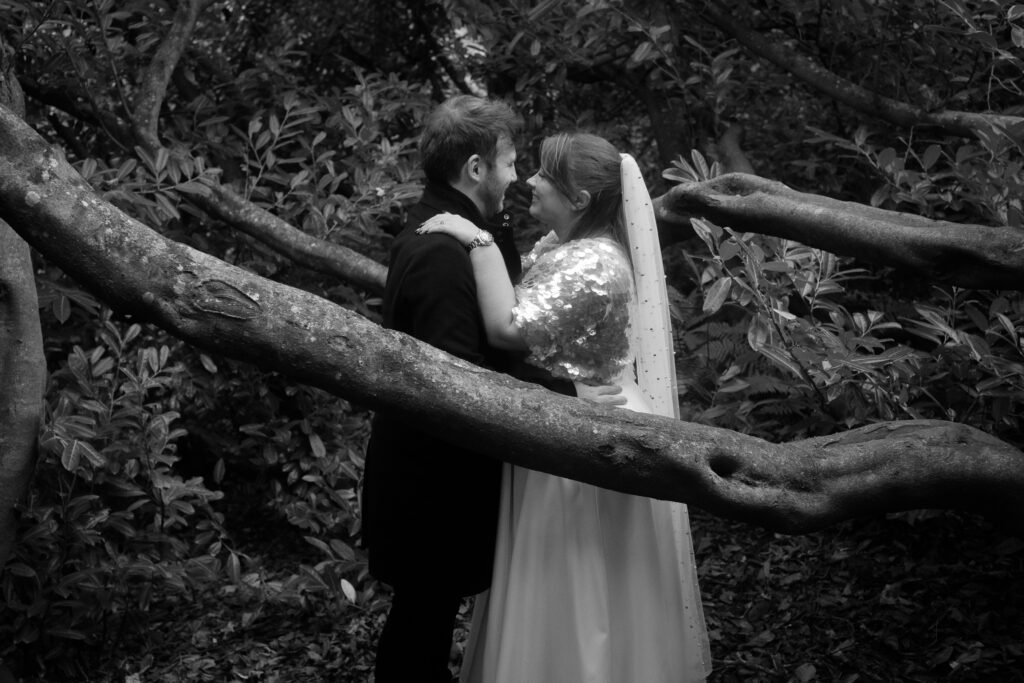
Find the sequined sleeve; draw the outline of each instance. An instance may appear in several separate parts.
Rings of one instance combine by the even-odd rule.
[[[590,384],[607,383],[617,375],[629,360],[629,307],[632,289],[632,273],[624,251],[611,240],[598,238],[576,240],[563,245],[549,245],[531,261],[521,283],[516,287],[517,303],[512,315],[531,351],[529,362],[548,369],[554,376]]]

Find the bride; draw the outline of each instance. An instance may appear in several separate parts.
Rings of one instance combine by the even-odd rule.
[[[460,681],[467,683],[675,683],[704,680],[710,669],[710,657],[685,506],[617,492],[536,471],[505,464],[492,588],[477,599]],[[527,181],[533,192],[530,214],[551,230],[525,258],[522,282],[514,288],[489,234],[455,215],[443,214],[426,221],[419,231],[448,233],[469,248],[480,307],[489,342],[496,347],[530,351],[529,361],[575,383],[579,397],[589,397],[598,385],[617,384],[623,387],[627,410],[677,416],[674,367],[662,265],[650,199],[635,161],[598,136],[586,134],[558,134],[542,141],[540,170]]]

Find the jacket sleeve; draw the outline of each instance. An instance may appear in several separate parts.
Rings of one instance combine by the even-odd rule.
[[[477,299],[475,282],[468,256],[457,241],[446,235],[424,235],[416,238],[431,241],[430,245],[425,245],[406,272],[403,287],[404,304],[411,313],[412,334],[435,347],[478,365],[484,364],[483,348],[484,332]]]

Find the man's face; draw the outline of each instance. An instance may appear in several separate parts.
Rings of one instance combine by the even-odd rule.
[[[507,137],[501,137],[497,144],[497,152],[493,164],[482,163],[481,179],[479,189],[479,195],[483,205],[483,216],[490,216],[502,210],[506,191],[511,184],[517,180],[517,175],[515,169],[516,151],[514,144]]]

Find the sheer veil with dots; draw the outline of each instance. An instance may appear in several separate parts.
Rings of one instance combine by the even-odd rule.
[[[650,403],[654,414],[674,418],[679,418],[677,382],[667,288],[653,205],[638,165],[631,155],[623,154],[621,168],[623,221],[626,228],[634,274],[636,305],[632,322],[632,349],[636,358],[637,384]],[[696,579],[696,563],[693,555],[688,516],[685,505],[674,503],[672,507],[672,519],[675,530],[678,559],[685,573]],[[706,635],[702,609],[689,609],[687,613],[700,622],[690,625],[702,634],[701,652],[706,673],[711,671],[710,645]],[[695,589],[687,592],[685,598],[689,605],[700,606],[700,597],[695,580],[688,583]]]

